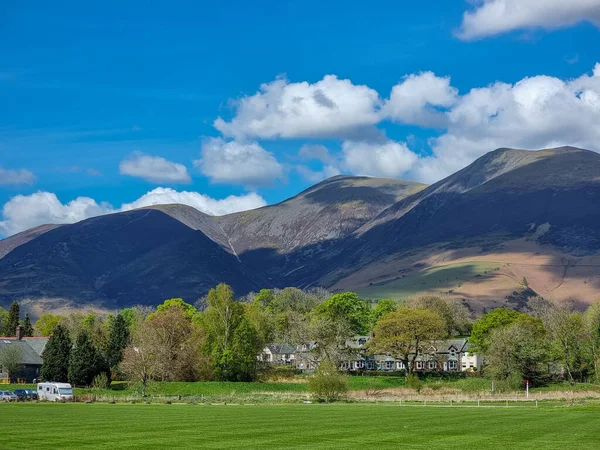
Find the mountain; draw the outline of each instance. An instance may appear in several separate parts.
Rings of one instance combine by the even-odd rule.
[[[93,306],[107,309],[137,304],[155,304],[167,298],[178,296],[193,302],[219,282],[228,282],[239,294],[273,284],[269,274],[276,276],[297,265],[301,258],[284,263],[291,253],[308,245],[320,245],[325,250],[332,242],[346,237],[357,228],[395,202],[424,188],[422,184],[392,180],[341,176],[327,180],[282,203],[248,212],[217,218],[183,205],[164,205],[97,217],[69,225],[40,227],[0,241],[0,304],[6,305],[15,299],[22,299],[28,308],[53,309],[64,307]]]
[[[506,304],[524,308],[528,297],[537,294],[586,304],[600,296],[600,155],[589,151],[566,147],[536,151],[499,149],[484,155],[466,168],[431,186],[406,181],[347,176],[330,178],[281,203],[254,210],[214,218],[183,205],[163,205],[90,219],[76,224],[38,227],[0,242],[0,305],[21,298],[31,308],[78,307],[92,305],[103,309],[142,303],[155,304],[167,298],[177,296],[193,302],[219,281],[230,283],[239,295],[262,287],[323,286],[333,290],[352,289],[369,298],[405,298],[423,291],[457,297],[476,310]]]

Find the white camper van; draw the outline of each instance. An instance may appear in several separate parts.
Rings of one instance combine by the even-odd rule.
[[[37,387],[38,397],[39,400],[54,401],[54,402],[61,401],[73,401],[74,397],[72,387],[69,383],[46,382],[48,383],[38,383]]]

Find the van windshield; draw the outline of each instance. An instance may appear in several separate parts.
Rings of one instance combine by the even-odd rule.
[[[60,394],[63,395],[73,395],[73,392],[71,388],[60,388],[59,391]]]

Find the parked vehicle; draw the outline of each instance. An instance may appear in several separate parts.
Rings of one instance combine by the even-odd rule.
[[[4,401],[8,402],[12,401],[16,401],[19,399],[18,398],[13,392],[9,391],[0,391],[0,401]]]
[[[18,398],[19,401],[33,400],[37,400],[38,396],[36,391],[35,390],[25,389],[18,389],[14,391],[14,393]]]
[[[69,383],[47,382],[45,383],[38,383],[37,393],[40,400],[53,401],[55,402],[60,401],[73,401],[74,397],[72,387]]]
[[[30,389],[26,389],[27,395],[28,395],[30,400],[38,400],[38,394],[36,390]]]

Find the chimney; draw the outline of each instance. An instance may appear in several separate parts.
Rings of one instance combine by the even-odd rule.
[[[24,331],[22,326],[20,325],[19,324],[16,328],[16,336],[17,340],[21,341],[24,335]]]

